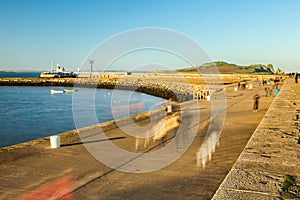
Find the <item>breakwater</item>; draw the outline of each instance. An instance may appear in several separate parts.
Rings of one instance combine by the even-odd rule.
[[[192,99],[193,94],[192,85],[160,81],[152,82],[154,81],[140,80],[132,80],[128,79],[124,80],[112,79],[111,80],[105,79],[102,80],[85,78],[32,78],[0,78],[0,86],[38,86],[59,87],[57,86],[66,87],[83,87],[94,88],[111,89],[130,90],[144,93],[160,97],[165,99],[169,99],[171,98],[179,102],[183,102]]]
[[[300,161],[300,153],[299,149],[300,145],[300,128],[299,124],[300,106],[300,85],[294,83],[294,79],[288,79],[282,88],[278,96],[274,101],[258,127],[255,131],[242,153],[229,173],[226,177],[214,196],[213,200],[224,199],[300,199],[300,173],[299,169]]]

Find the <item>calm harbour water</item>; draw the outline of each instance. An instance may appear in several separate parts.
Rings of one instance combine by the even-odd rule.
[[[41,72],[12,72],[0,71],[0,78],[38,78]]]
[[[136,92],[114,90],[96,89],[80,88],[78,92],[74,93],[50,94],[50,89],[62,90],[68,88],[50,87],[0,87],[0,138],[0,147],[3,147],[19,143],[60,133],[78,128],[74,122],[73,113],[73,102],[74,95],[84,99],[85,96],[92,96],[96,99],[89,100],[95,110],[96,118],[99,123],[114,119],[112,112],[112,103],[120,112],[120,108],[128,102],[136,107],[128,114],[117,112],[116,118],[118,118],[143,112],[155,109],[160,107],[161,103],[164,99]],[[76,109],[77,113],[81,108],[84,114],[86,101],[84,101]]]

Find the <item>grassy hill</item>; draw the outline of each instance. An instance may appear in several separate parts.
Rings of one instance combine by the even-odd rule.
[[[215,69],[216,66],[220,73],[225,74],[231,74],[235,73],[240,74],[273,74],[276,72],[271,64],[265,65],[259,64],[255,64],[247,66],[240,66],[235,64],[227,63],[222,61],[218,61],[218,62],[207,63],[200,66],[188,68],[186,68],[178,70],[180,72],[186,72],[188,73],[197,72],[198,68],[202,73],[214,73]]]

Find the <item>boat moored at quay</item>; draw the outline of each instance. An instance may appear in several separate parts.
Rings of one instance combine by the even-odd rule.
[[[40,75],[40,78],[75,78],[77,77],[77,73],[73,72],[69,72],[65,71],[65,68],[60,66],[58,63],[56,66],[56,69],[51,71],[46,72],[42,72]]]

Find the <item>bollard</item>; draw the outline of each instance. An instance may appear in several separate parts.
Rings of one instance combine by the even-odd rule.
[[[169,114],[173,112],[172,109],[172,105],[168,105],[167,108],[167,113]]]
[[[208,102],[209,100],[210,102],[211,98],[210,95],[209,95],[206,97]]]
[[[50,136],[50,140],[51,148],[60,148],[60,136],[55,136],[57,135],[53,136]]]

